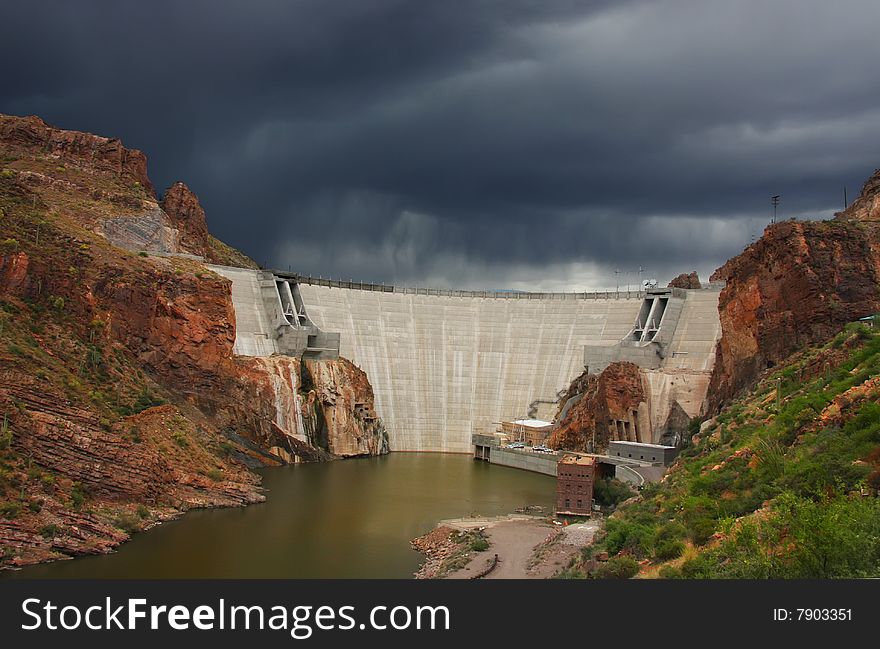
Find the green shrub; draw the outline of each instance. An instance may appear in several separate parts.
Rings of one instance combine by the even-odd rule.
[[[683,542],[670,539],[668,539],[657,543],[655,550],[655,556],[658,560],[665,561],[677,558],[684,552],[685,546]]]
[[[470,546],[471,551],[480,552],[484,551],[488,549],[490,545],[486,539],[482,538],[478,538],[471,541]]]
[[[707,553],[702,553],[682,564],[679,571],[684,579],[705,579],[714,577],[717,565]]]
[[[646,557],[650,555],[653,546],[655,531],[652,527],[632,521],[613,518],[607,521],[606,528],[607,534],[603,542],[609,554],[616,554],[625,550],[639,557]]]
[[[114,521],[114,525],[118,528],[121,529],[130,535],[140,530],[140,521],[134,516],[127,513],[120,513]]]
[[[88,490],[81,482],[76,482],[73,486],[70,495],[72,507],[77,510],[80,510],[88,497]]]
[[[18,517],[22,510],[22,506],[20,502],[14,501],[5,501],[0,503],[0,518],[15,519]]]
[[[619,557],[614,557],[599,566],[590,573],[592,577],[598,579],[630,579],[639,573],[639,564],[634,558],[627,556],[621,556]]]
[[[160,397],[155,396],[146,388],[144,388],[137,398],[131,409],[133,414],[137,414],[149,408],[166,404],[165,400]]]
[[[667,565],[662,567],[659,572],[659,577],[663,579],[683,579],[684,577],[681,569],[676,567]]]
[[[58,526],[54,524],[49,524],[40,527],[38,531],[44,539],[49,540],[54,538],[58,535],[60,530]]]
[[[694,517],[687,525],[689,537],[696,546],[704,545],[712,538],[716,531],[717,521],[710,516],[706,515],[701,517]]]
[[[601,507],[610,508],[616,507],[619,503],[624,501],[635,495],[635,492],[625,483],[619,480],[611,478],[604,478],[595,481],[594,486],[594,499]]]

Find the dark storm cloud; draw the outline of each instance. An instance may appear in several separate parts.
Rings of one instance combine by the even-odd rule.
[[[315,274],[434,285],[563,289],[637,282],[639,265],[661,279],[694,267],[705,275],[748,242],[768,222],[770,194],[783,194],[783,216],[824,217],[840,207],[844,185],[853,197],[864,178],[880,163],[880,89],[875,76],[880,44],[875,35],[880,5],[870,0],[828,3],[799,0],[602,2],[514,1],[480,2],[318,1],[280,2],[92,2],[24,3],[4,9],[0,54],[7,63],[0,92],[0,110],[17,114],[35,113],[60,126],[116,136],[146,152],[157,187],[182,178],[201,196],[213,232],[263,262]]]

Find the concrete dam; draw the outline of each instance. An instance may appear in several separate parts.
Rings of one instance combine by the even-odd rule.
[[[281,273],[212,266],[213,270],[231,280],[237,328],[234,353],[250,356],[292,354],[315,359],[345,356],[365,371],[373,387],[377,414],[384,420],[392,451],[422,451],[471,452],[471,434],[495,432],[500,421],[532,415],[553,419],[559,394],[591,363],[591,371],[614,360],[635,360],[652,378],[647,379],[656,402],[643,416],[660,422],[667,413],[659,411],[675,400],[693,417],[702,406],[718,336],[717,288],[648,295],[643,292],[595,293],[540,293],[488,292],[406,288],[352,282],[340,282]],[[653,328],[650,340],[631,340],[638,327]],[[662,297],[665,313],[656,313]]]

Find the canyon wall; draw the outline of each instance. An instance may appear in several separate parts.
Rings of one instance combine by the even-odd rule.
[[[143,155],[111,139],[53,128],[38,119],[0,116],[0,337],[0,565],[19,565],[82,553],[107,552],[136,532],[195,507],[240,505],[263,500],[253,467],[387,452],[383,424],[375,415],[371,388],[363,372],[343,359],[302,363],[296,358],[243,358],[235,355],[236,328],[230,281],[213,273],[202,260],[255,266],[249,259],[210,236],[198,198],[178,182],[157,202]]]
[[[761,373],[805,346],[823,341],[834,335],[845,323],[876,313],[880,308],[880,241],[876,221],[880,220],[880,174],[878,170],[866,184],[861,195],[847,210],[828,221],[786,221],[769,225],[760,239],[716,271],[712,278],[727,281],[719,301],[722,333],[709,392],[714,412],[754,381]]]

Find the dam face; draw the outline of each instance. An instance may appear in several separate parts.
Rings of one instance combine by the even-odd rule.
[[[235,354],[256,356],[291,352],[318,359],[337,352],[365,371],[373,387],[377,414],[384,420],[392,451],[471,452],[471,434],[495,432],[501,421],[537,415],[552,420],[559,395],[589,365],[592,372],[615,360],[631,360],[645,368],[647,387],[651,397],[642,430],[662,428],[671,403],[678,402],[690,417],[700,413],[718,336],[717,290],[662,292],[654,296],[641,293],[500,293],[412,289],[325,280],[222,267],[211,268],[230,279],[237,323]],[[293,352],[289,340],[300,346]]]
[[[627,334],[643,300],[635,295],[630,299],[538,299],[404,294],[300,284],[300,291],[311,319],[324,330],[340,332],[340,354],[354,362],[366,372],[374,389],[377,412],[386,424],[391,450],[470,452],[472,432],[494,432],[501,420],[524,417],[534,401],[556,402],[558,393],[583,371],[583,350],[586,343],[611,345]]]

